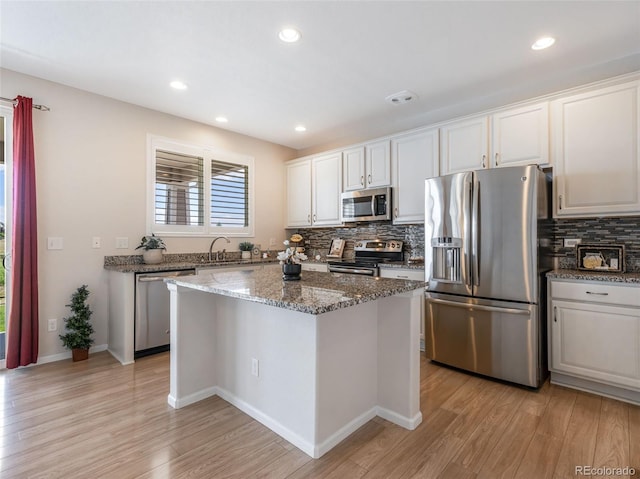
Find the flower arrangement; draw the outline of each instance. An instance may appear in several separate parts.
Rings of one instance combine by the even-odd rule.
[[[281,264],[301,264],[301,262],[308,259],[304,253],[298,251],[298,245],[303,239],[302,235],[297,234],[293,234],[289,240],[285,240],[283,243],[286,247],[284,251],[278,252],[277,258]],[[294,246],[291,246],[291,243],[294,243]]]

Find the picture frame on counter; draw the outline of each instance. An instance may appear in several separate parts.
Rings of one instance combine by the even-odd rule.
[[[346,241],[340,238],[332,239],[327,257],[332,258],[342,258],[343,253]]]
[[[610,272],[621,273],[625,271],[624,246],[622,245],[585,244],[577,246],[576,259],[578,270],[587,271]]]

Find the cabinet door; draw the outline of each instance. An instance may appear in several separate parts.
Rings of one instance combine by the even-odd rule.
[[[555,196],[554,194],[556,216],[583,216],[629,214],[638,214],[640,210],[640,178],[639,111],[638,98],[640,87],[640,81],[629,83],[564,98],[552,103],[552,134]]]
[[[390,148],[389,140],[369,144],[365,146],[366,168],[366,181],[365,183],[367,188],[388,186],[391,185]]]
[[[491,150],[491,167],[510,166],[536,164],[540,165],[549,163],[549,121],[548,102],[508,110],[494,114],[491,118],[492,135]]]
[[[313,158],[312,163],[312,222],[313,226],[333,226],[340,225],[340,197],[342,190],[342,170],[341,153],[332,154]]]
[[[365,188],[365,154],[364,147],[358,147],[343,151],[343,183],[345,191],[356,190]]]
[[[636,309],[581,302],[570,302],[552,299],[552,316],[550,320],[551,348],[550,367],[552,371],[562,372],[615,385],[630,387],[640,390],[640,310]]]
[[[442,175],[480,169],[489,168],[488,155],[488,117],[484,116],[449,124],[442,127],[440,131],[440,174]]]
[[[286,223],[287,227],[311,226],[311,160],[305,160],[288,163],[286,167],[287,191],[287,197],[286,201],[287,213]]]
[[[425,179],[438,176],[438,155],[439,151],[438,130],[434,129],[391,139],[392,151],[392,175],[393,185],[392,194],[393,220],[394,224],[409,223],[424,223],[424,201]]]

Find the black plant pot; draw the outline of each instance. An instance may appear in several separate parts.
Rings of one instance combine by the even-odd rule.
[[[300,280],[301,268],[301,264],[292,264],[286,263],[282,265],[283,276],[283,280],[288,281],[293,281]]]

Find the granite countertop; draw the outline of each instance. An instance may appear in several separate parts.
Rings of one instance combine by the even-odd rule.
[[[105,264],[104,268],[108,270],[124,273],[143,273],[156,272],[175,271],[189,269],[218,268],[223,269],[226,267],[255,265],[274,264],[278,261],[272,258],[270,259],[251,259],[241,260],[243,259],[214,262],[182,261],[169,261],[156,264],[135,263],[123,264]]]
[[[556,269],[547,273],[547,277],[553,279],[585,280],[606,282],[625,283],[636,283],[640,284],[640,272],[618,273],[594,271],[587,271],[571,269]]]
[[[424,288],[424,282],[418,281],[367,277],[359,275],[303,271],[301,281],[283,281],[281,272],[276,269],[267,268],[262,270],[226,271],[218,271],[214,269],[201,275],[167,279],[167,283],[217,294],[251,301],[310,314],[319,314],[418,289]]]

